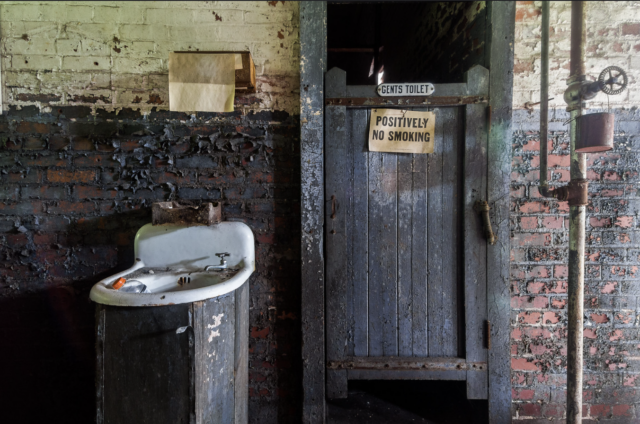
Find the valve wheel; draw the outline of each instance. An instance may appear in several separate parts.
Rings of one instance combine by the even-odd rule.
[[[616,66],[609,66],[600,73],[598,80],[603,92],[609,95],[615,95],[619,94],[627,87],[628,81],[628,77],[624,70]]]

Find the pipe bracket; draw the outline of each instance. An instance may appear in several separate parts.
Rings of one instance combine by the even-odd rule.
[[[568,201],[569,206],[584,206],[588,205],[588,180],[584,179],[574,179],[576,180],[571,180],[567,186],[559,187],[553,191],[554,197],[561,201]]]

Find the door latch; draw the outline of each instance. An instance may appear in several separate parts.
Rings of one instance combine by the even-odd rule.
[[[489,214],[490,208],[487,202],[478,200],[474,205],[474,210],[480,214],[482,218],[485,236],[490,245],[494,245],[496,241],[495,235],[492,230]]]

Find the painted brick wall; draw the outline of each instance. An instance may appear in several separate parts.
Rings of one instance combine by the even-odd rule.
[[[257,270],[250,282],[250,422],[269,423],[298,423],[300,414],[300,291],[299,181],[298,4],[286,2],[3,2],[0,6],[0,20],[5,113],[0,118],[0,294],[0,360],[3,364],[2,417],[22,422],[38,422],[64,417],[64,422],[87,423],[94,420],[94,307],[88,298],[88,291],[96,281],[132,265],[134,232],[151,219],[150,203],[167,199],[222,202],[225,219],[245,221],[253,229],[257,243]],[[167,59],[169,50],[195,50],[251,50],[257,67],[258,93],[236,98],[236,111],[228,114],[168,112]]]
[[[634,83],[640,79],[640,8],[637,2],[629,1],[587,1],[586,5],[587,21],[586,69],[588,76],[595,79],[604,68],[611,65],[616,65],[626,70],[630,80],[630,89],[619,95],[608,97],[601,93],[589,103],[593,107],[607,107],[607,100],[611,107],[633,106],[640,103],[640,86]],[[525,102],[539,102],[539,95],[541,2],[525,1],[517,1],[514,55],[514,108],[524,108]],[[549,97],[555,98],[550,103],[550,107],[566,107],[563,96],[569,74],[570,30],[570,1],[553,1],[550,7],[550,40],[549,51],[550,79]]]
[[[629,72],[630,89],[622,95],[610,97],[610,105],[616,116],[615,149],[609,153],[588,155],[590,186],[590,203],[588,207],[585,287],[584,422],[635,423],[640,421],[640,367],[638,351],[640,344],[638,306],[640,254],[639,224],[640,200],[638,189],[640,122],[637,79],[640,75],[637,55],[640,50],[640,6],[633,2],[588,2],[587,72],[596,77],[605,66],[618,65]],[[539,111],[522,110],[526,101],[539,101],[540,2],[518,2],[516,20],[514,110],[514,128],[511,188],[512,330],[511,337],[513,416],[516,423],[565,423],[566,371],[568,216],[568,203],[539,197],[537,188],[539,180]],[[562,98],[568,75],[569,58],[570,2],[551,2],[550,97],[556,97],[551,103],[549,141],[549,178],[553,186],[565,184],[569,177],[567,113]],[[590,105],[596,111],[607,107],[607,95],[600,94]]]
[[[168,109],[168,53],[174,51],[250,51],[255,61],[258,87],[257,94],[239,99],[238,107],[246,110],[271,109],[299,114],[299,59],[298,4],[294,2],[177,1],[123,2],[79,2],[1,2],[0,7],[0,33],[2,37],[2,63],[4,86],[4,100],[7,105],[38,105],[44,107],[56,105],[86,105],[112,111],[127,107],[147,112],[155,107],[159,110]]]

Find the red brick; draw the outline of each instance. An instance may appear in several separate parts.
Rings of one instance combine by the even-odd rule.
[[[52,244],[56,242],[57,238],[56,234],[50,233],[45,233],[43,234],[35,234],[33,237],[34,244],[39,245],[45,245]]]
[[[533,325],[538,323],[542,315],[540,312],[521,312],[518,316],[518,322],[522,324],[528,324]]]
[[[20,248],[24,247],[28,244],[29,240],[27,235],[22,233],[17,234],[5,234],[5,240],[6,246],[13,248]]]
[[[544,228],[551,229],[562,229],[563,227],[564,218],[558,217],[549,216],[545,216],[542,221],[542,225]]]
[[[261,329],[257,327],[252,327],[251,332],[251,337],[254,338],[259,338],[264,339],[268,336],[269,332],[269,328],[268,327]]]
[[[512,358],[511,363],[511,369],[518,371],[539,371],[540,369],[539,361],[533,360],[535,361],[530,361],[526,358]]]
[[[609,338],[609,340],[612,341],[622,340],[626,339],[626,336],[625,338],[622,330],[614,330],[610,333]]]
[[[72,145],[74,150],[83,151],[90,151],[94,150],[95,146],[94,142],[88,138],[86,137],[76,137],[73,139],[73,143]]]
[[[510,191],[510,197],[513,198],[521,198],[525,196],[525,186],[519,186],[517,187],[511,186]]]
[[[604,313],[601,314],[593,313],[590,316],[591,320],[599,324],[607,323],[610,321],[609,320],[608,316]]]
[[[597,336],[596,331],[595,329],[589,328],[585,328],[583,332],[583,337],[585,338],[592,339],[596,339]]]
[[[619,190],[613,189],[603,189],[596,193],[596,195],[598,195],[602,197],[617,197],[622,196],[624,195],[624,191],[620,189]]]
[[[549,213],[550,209],[547,202],[531,201],[523,203],[519,208],[520,213]]]
[[[66,148],[70,145],[70,141],[68,138],[60,136],[55,136],[50,138],[49,143],[49,149],[52,150],[62,150]]]
[[[39,171],[32,170],[28,173],[18,173],[14,172],[8,174],[7,179],[8,182],[19,183],[37,183],[41,182],[42,177],[42,173]]]
[[[568,275],[568,269],[566,265],[555,265],[554,268],[554,277],[557,278],[566,278]]]
[[[560,316],[555,312],[545,312],[543,316],[542,323],[546,325],[551,324],[556,324],[560,321]]]
[[[47,210],[49,212],[58,214],[75,213],[87,214],[95,211],[95,205],[90,202],[79,202],[59,201],[56,206],[49,206]]]
[[[535,394],[535,391],[530,389],[519,389],[521,390],[512,389],[512,399],[517,400],[532,400]]]
[[[550,277],[549,272],[549,268],[545,266],[534,266],[526,273],[527,277],[543,278],[547,278]]]
[[[615,416],[620,416],[631,417],[631,405],[625,404],[623,405],[613,405],[612,408],[612,415]]]
[[[527,285],[527,292],[533,294],[547,293],[546,287],[546,283],[537,281],[533,281],[535,282],[529,282]]]
[[[549,300],[546,296],[513,296],[511,299],[511,307],[519,309],[540,309],[547,308]]]
[[[272,234],[257,234],[256,239],[259,243],[269,244],[273,244],[275,241],[275,234],[271,233]]]
[[[112,155],[92,155],[88,156],[79,156],[74,159],[74,165],[79,167],[110,166],[118,166],[120,163],[112,159]]]
[[[20,133],[25,134],[31,133],[46,134],[50,132],[50,124],[36,123],[23,121],[18,124],[16,128],[16,132]]]
[[[521,228],[527,230],[536,229],[537,227],[537,217],[524,217],[520,218],[520,224]]]
[[[591,217],[589,220],[590,226],[595,228],[602,227],[608,227],[612,224],[610,218],[605,218]]]
[[[629,228],[633,226],[633,216],[618,216],[614,225],[623,228]]]
[[[567,303],[567,298],[562,298],[556,297],[551,299],[551,307],[555,309],[564,309]]]
[[[45,140],[39,138],[33,137],[29,137],[23,141],[23,149],[28,150],[41,150],[45,148],[46,144]]]
[[[622,35],[640,35],[640,23],[623,23],[621,26]]]
[[[611,411],[611,406],[609,405],[591,405],[590,410],[590,414],[592,417],[599,418],[606,418]]]
[[[537,246],[549,246],[551,243],[551,233],[521,233],[519,234],[515,234],[513,238],[513,245],[516,246],[528,247]]]
[[[541,416],[541,405],[537,403],[523,403],[519,405],[519,415],[522,416],[528,416],[537,417]]]
[[[603,175],[603,179],[609,181],[620,181],[623,179],[617,172],[613,171],[605,171]]]
[[[180,174],[176,174],[168,172],[162,172],[158,177],[158,182],[162,184],[169,182],[176,184],[187,184],[192,182],[191,174],[187,173],[186,175],[182,176]]]
[[[80,170],[76,171],[60,170],[47,170],[47,177],[50,182],[61,183],[83,183],[94,182],[96,175],[95,171],[91,170]]]

